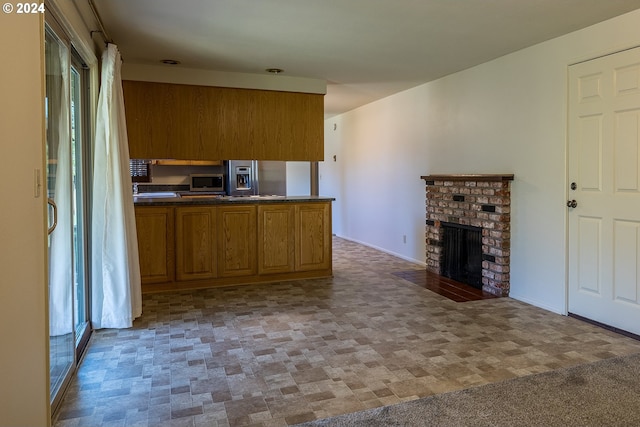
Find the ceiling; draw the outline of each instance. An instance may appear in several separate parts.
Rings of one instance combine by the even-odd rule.
[[[181,61],[180,67],[230,72],[266,74],[265,68],[282,68],[283,75],[326,80],[327,85],[325,100],[325,116],[330,117],[398,92],[639,8],[640,0],[231,0],[109,0],[94,2],[108,35],[119,48],[127,63],[158,64],[161,59],[175,59]]]

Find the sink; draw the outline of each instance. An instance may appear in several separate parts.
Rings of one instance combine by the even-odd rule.
[[[134,198],[175,198],[179,195],[175,192],[146,192],[142,193],[134,194]]]

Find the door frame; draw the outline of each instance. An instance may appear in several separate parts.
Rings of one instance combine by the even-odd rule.
[[[91,321],[91,308],[90,304],[91,298],[91,272],[90,251],[91,229],[90,225],[91,199],[89,184],[92,173],[92,151],[94,127],[91,122],[91,82],[90,78],[92,69],[88,67],[72,43],[70,48],[70,70],[75,68],[80,76],[80,132],[81,136],[80,171],[82,182],[80,189],[83,202],[79,214],[82,218],[83,224],[82,253],[83,260],[74,259],[74,263],[83,262],[83,276],[82,281],[85,285],[83,300],[86,317],[86,325],[81,334],[75,336],[75,354],[76,364],[78,364],[85,350],[92,332]],[[78,333],[74,324],[74,331]],[[75,306],[73,312],[77,311]]]

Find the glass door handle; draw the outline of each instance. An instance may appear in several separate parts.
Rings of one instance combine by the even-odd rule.
[[[53,209],[53,223],[47,230],[47,234],[50,235],[55,229],[57,225],[57,206],[55,202],[52,198],[48,198],[47,201],[48,205],[52,207]]]

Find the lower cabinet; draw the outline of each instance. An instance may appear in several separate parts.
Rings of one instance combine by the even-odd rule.
[[[331,201],[313,202],[284,202],[279,203],[245,203],[222,205],[136,206],[135,210],[143,291],[183,289],[332,276]]]
[[[257,258],[256,253],[256,206],[235,205],[231,206],[218,207],[218,228],[220,232],[218,243],[218,272],[221,277],[256,275]]]
[[[208,206],[196,207],[181,207],[176,209],[175,223],[176,227],[176,281],[188,280],[207,279],[217,277],[217,227],[216,220],[217,208]]]
[[[173,281],[175,272],[174,237],[174,209],[170,207],[140,207],[136,206],[135,209],[141,279],[142,283],[161,283]]]
[[[263,274],[284,273],[294,271],[295,267],[295,205],[291,204],[280,204],[278,205],[262,205],[258,206],[258,274]]]
[[[331,205],[328,203],[308,203],[296,205],[295,238],[295,270],[299,271],[320,270],[332,268],[331,233]]]

